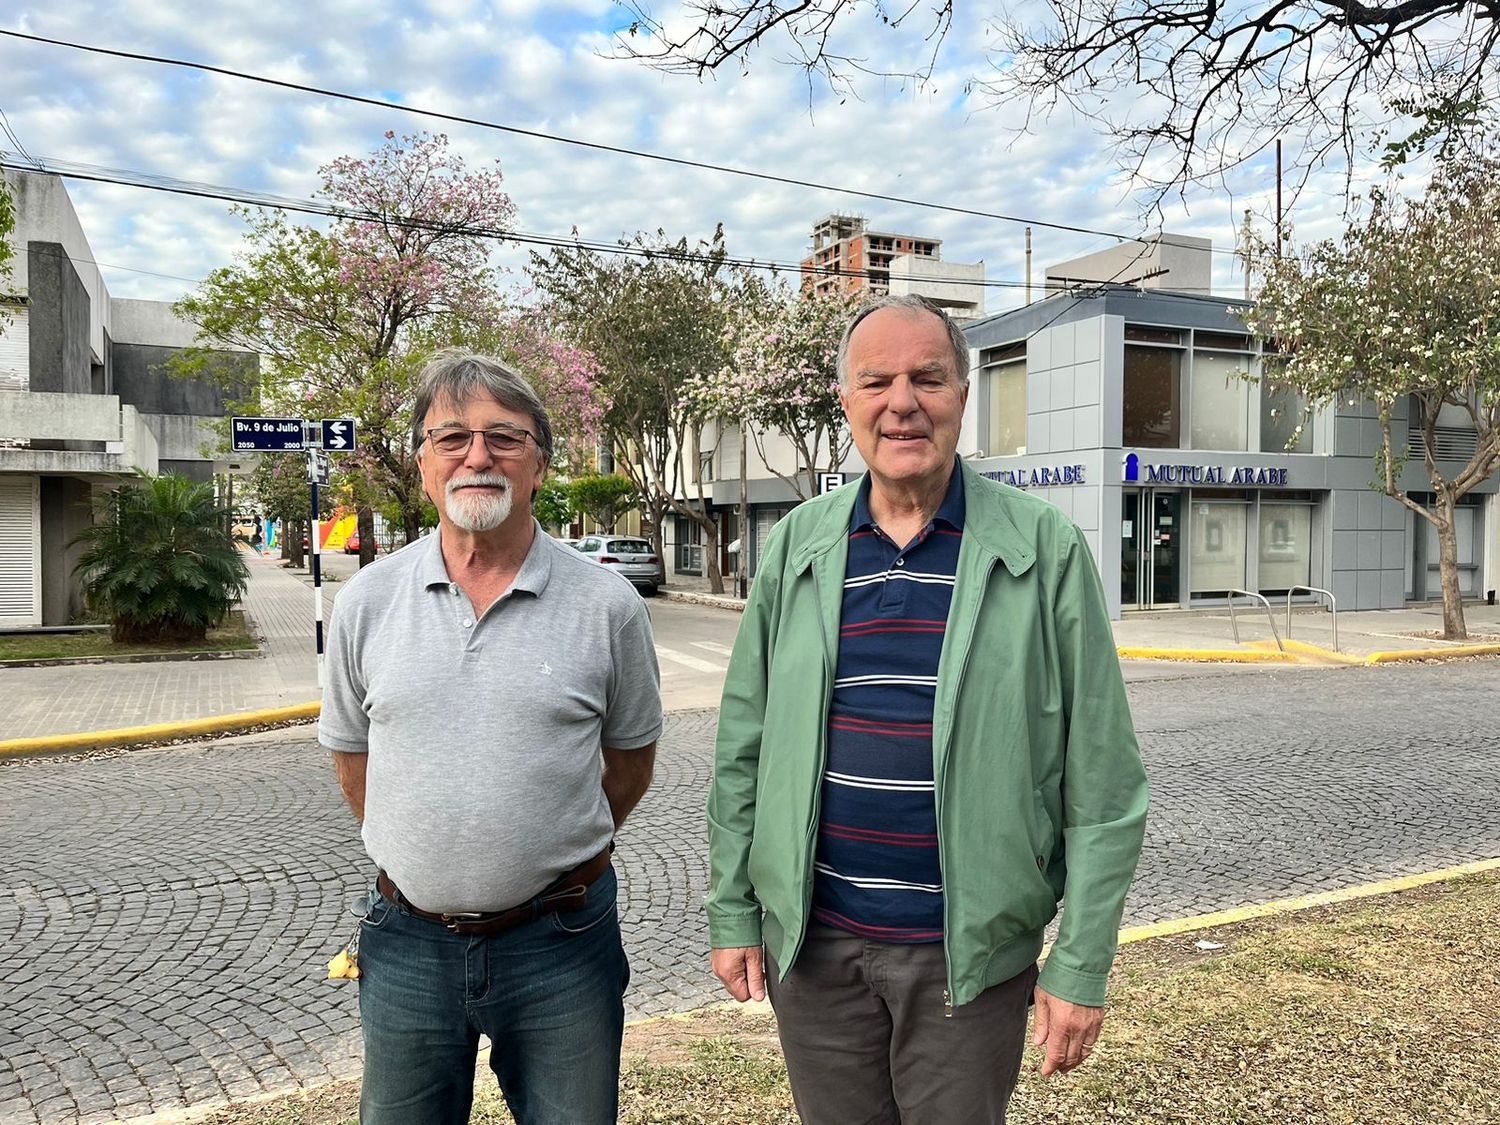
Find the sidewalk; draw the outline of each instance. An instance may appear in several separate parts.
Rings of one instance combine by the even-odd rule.
[[[1450,642],[1422,634],[1442,633],[1441,604],[1416,605],[1396,610],[1339,611],[1337,653],[1332,636],[1333,619],[1325,608],[1293,608],[1289,645],[1285,605],[1272,600],[1275,633],[1287,650],[1278,649],[1264,608],[1243,602],[1236,604],[1234,622],[1226,606],[1209,610],[1130,613],[1112,624],[1116,642],[1124,659],[1236,660],[1255,661],[1274,659],[1294,663],[1336,664],[1423,658],[1424,653],[1435,659],[1469,655],[1472,648],[1493,650],[1487,654],[1500,655],[1500,607],[1476,603],[1465,605],[1465,621],[1470,637],[1467,642]],[[660,593],[670,599],[741,611],[744,602],[736,597],[708,593],[708,580],[676,575]],[[726,589],[732,588],[732,579],[725,578]],[[1235,624],[1239,631],[1239,644],[1235,639]]]

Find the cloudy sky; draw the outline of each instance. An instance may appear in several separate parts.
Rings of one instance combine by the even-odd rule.
[[[0,27],[78,43],[183,59],[542,132],[838,186],[1134,236],[1144,231],[1140,201],[1103,136],[1063,113],[1017,137],[1026,106],[990,107],[965,94],[964,79],[985,72],[991,35],[970,6],[942,44],[933,81],[925,90],[870,78],[843,100],[763,52],[746,74],[730,73],[702,82],[608,57],[630,15],[610,0],[273,0],[173,3],[168,0],[75,0],[65,5],[21,0],[6,6]],[[317,168],[337,156],[374,150],[385,132],[444,131],[473,166],[499,159],[524,232],[610,240],[644,229],[699,237],[723,221],[733,254],[793,264],[806,252],[812,222],[832,210],[864,214],[874,228],[940,237],[945,259],[985,262],[991,281],[1019,283],[1024,276],[1023,225],[612,155],[203,73],[0,37],[0,105],[17,142],[39,157],[305,198],[318,188]],[[70,192],[114,296],[174,299],[234,253],[245,227],[222,203],[73,180]],[[1273,169],[1265,162],[1246,169],[1227,190],[1197,191],[1167,209],[1165,229],[1213,239],[1218,291],[1236,294],[1242,283],[1232,257],[1236,227],[1246,207],[1268,217],[1274,193]],[[850,25],[845,47],[892,71],[912,67],[921,36],[893,34],[864,19]],[[1298,234],[1334,233],[1345,187],[1341,172],[1314,178],[1297,202]],[[1109,238],[1036,227],[1036,268],[1113,244]],[[1016,288],[996,287],[987,300],[992,313],[1021,302]],[[524,266],[525,254],[513,248],[496,252],[501,264]]]

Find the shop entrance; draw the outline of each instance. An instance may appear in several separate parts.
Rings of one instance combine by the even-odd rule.
[[[1121,605],[1127,609],[1167,608],[1180,606],[1179,569],[1180,547],[1183,531],[1181,520],[1181,493],[1174,491],[1148,489],[1122,491],[1121,564]]]

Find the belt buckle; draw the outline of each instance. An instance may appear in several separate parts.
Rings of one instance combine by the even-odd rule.
[[[456,933],[461,932],[457,929],[461,925],[472,923],[484,917],[483,912],[461,912],[457,913],[445,913],[440,916],[443,924],[451,931]]]

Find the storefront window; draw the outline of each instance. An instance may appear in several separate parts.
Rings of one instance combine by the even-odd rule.
[[[1233,589],[1244,589],[1246,582],[1246,549],[1248,505],[1238,502],[1201,502],[1194,500],[1190,523],[1190,555],[1191,593],[1195,596],[1222,595]]]
[[[985,350],[981,356],[981,376],[987,397],[986,430],[981,447],[988,456],[1010,456],[1026,453],[1027,396],[1026,391],[1026,346],[1024,341],[1003,347]]]
[[[1296,388],[1278,379],[1282,361],[1276,357],[1268,356],[1263,359],[1261,386],[1261,423],[1260,446],[1262,452],[1308,452],[1311,448],[1311,416],[1306,398]]]
[[[1123,442],[1125,446],[1153,448],[1178,448],[1181,444],[1180,436],[1181,352],[1169,348],[1132,346],[1127,344],[1124,351],[1123,412]]]
[[[1258,587],[1263,592],[1283,592],[1295,585],[1309,585],[1311,569],[1311,506],[1304,504],[1284,504],[1263,502],[1260,507],[1259,530],[1259,564]]]
[[[1191,421],[1190,431],[1192,449],[1242,451],[1247,449],[1250,356],[1194,351],[1192,367]]]

